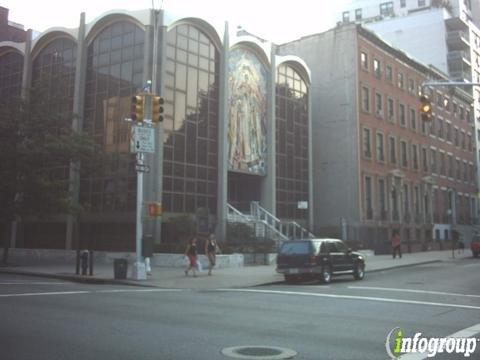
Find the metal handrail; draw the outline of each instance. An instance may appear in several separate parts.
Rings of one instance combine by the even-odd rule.
[[[311,232],[304,228],[295,221],[283,222],[278,218],[259,205],[259,203],[254,201],[255,202],[251,202],[251,212],[254,217],[265,222],[268,226],[278,232],[285,240],[292,239],[297,239],[297,234],[299,230],[300,233],[300,238],[313,238],[315,237]]]

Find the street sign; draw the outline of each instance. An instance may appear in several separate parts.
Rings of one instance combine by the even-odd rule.
[[[141,126],[132,126],[133,131],[131,145],[131,151],[134,153],[155,153],[154,128]]]

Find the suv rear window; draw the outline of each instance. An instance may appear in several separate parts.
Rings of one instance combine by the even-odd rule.
[[[282,254],[309,254],[311,251],[310,242],[302,241],[297,241],[295,242],[287,242],[283,244],[280,250],[281,255]]]

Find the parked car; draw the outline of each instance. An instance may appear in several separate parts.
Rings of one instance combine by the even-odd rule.
[[[342,240],[334,239],[305,239],[303,240],[287,241],[282,244],[277,257],[277,272],[283,274],[287,282],[294,282],[303,279],[318,279],[325,283],[330,283],[332,276],[350,274],[357,280],[363,279],[365,274],[365,259],[360,253],[352,252]]]
[[[474,236],[471,242],[471,250],[474,257],[478,257],[480,253],[480,236],[476,235],[478,236]]]

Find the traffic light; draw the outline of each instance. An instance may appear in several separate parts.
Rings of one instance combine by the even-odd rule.
[[[141,95],[136,95],[132,97],[132,101],[131,118],[133,121],[142,122],[144,118],[144,97]]]
[[[427,95],[421,95],[420,98],[421,105],[420,106],[420,111],[422,119],[422,120],[426,121],[430,121],[432,116],[432,105],[430,100]]]
[[[152,122],[162,122],[164,118],[164,106],[163,108],[164,102],[164,98],[163,98],[159,96],[153,96],[152,101]]]
[[[149,216],[153,217],[157,217],[161,216],[163,211],[162,207],[162,203],[158,202],[152,202],[148,204],[148,210]]]

